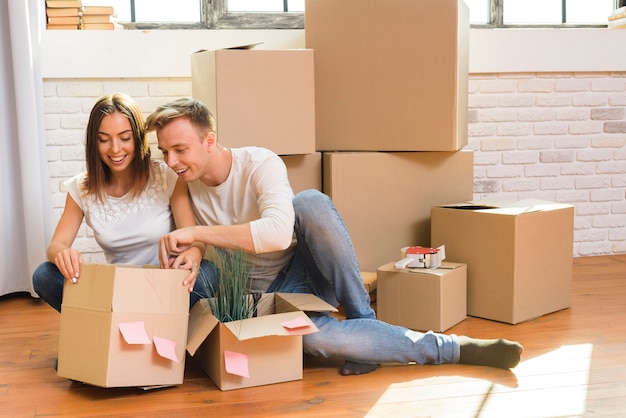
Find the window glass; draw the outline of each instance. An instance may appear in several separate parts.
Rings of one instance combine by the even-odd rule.
[[[284,0],[228,0],[228,12],[284,12]],[[287,3],[287,10],[291,12],[304,12],[304,4],[305,0],[289,0]]]
[[[465,0],[465,2],[469,8],[470,12],[470,22],[477,24],[485,24],[489,23],[490,19],[490,5],[489,0]]]
[[[503,0],[503,22],[505,25],[514,24],[518,25],[521,24],[531,25],[536,24],[550,24],[555,25],[564,23],[573,24],[606,24],[608,16],[614,8],[614,0],[566,0],[565,22],[563,22],[562,0]]]
[[[566,14],[566,23],[573,23],[584,24],[591,23],[606,23],[608,15],[611,13],[614,7],[614,0],[568,0]]]
[[[562,21],[561,4],[561,0],[504,0],[503,9],[503,24],[560,24]]]
[[[174,2],[171,0],[135,0],[135,15],[136,21],[147,22],[200,22],[200,5],[199,0],[177,0]],[[175,7],[171,6],[175,3]]]

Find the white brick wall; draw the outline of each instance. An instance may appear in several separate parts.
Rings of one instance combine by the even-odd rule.
[[[575,233],[574,256],[581,256],[626,253],[626,73],[607,73],[495,74],[475,74],[470,77],[469,118],[469,148],[475,151],[474,190],[476,198],[504,198],[511,199],[538,198],[573,204],[575,208]]]
[[[474,74],[469,77],[469,149],[475,150],[474,199],[491,198],[521,199],[537,198],[573,204],[576,208],[574,256],[626,253],[626,73],[560,73],[538,74]],[[121,90],[133,96],[140,104],[146,115],[161,103],[191,94],[191,82],[189,78],[160,79],[44,79],[46,135],[55,217],[60,217],[66,196],[58,189],[61,182],[84,169],[84,130],[91,107],[101,95]],[[84,252],[85,262],[104,262],[103,256],[87,227],[82,227],[74,246]],[[158,157],[158,150],[153,146],[154,155]]]

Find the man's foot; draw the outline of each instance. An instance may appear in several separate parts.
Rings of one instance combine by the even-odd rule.
[[[523,350],[521,344],[503,339],[476,339],[463,336],[459,336],[460,350],[460,356],[459,363],[465,364],[482,365],[495,367],[505,369],[513,368],[519,364]]]
[[[380,366],[379,364],[375,364],[361,363],[350,361],[345,361],[344,365],[340,368],[340,374],[344,376],[353,375],[357,375],[366,374],[377,370]]]

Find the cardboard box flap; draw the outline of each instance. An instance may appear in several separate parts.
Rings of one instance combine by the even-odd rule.
[[[64,285],[62,305],[96,311],[107,312],[111,312],[111,301],[113,296],[114,280],[92,280],[89,278],[104,278],[108,277],[112,278],[115,273],[116,265],[111,265],[83,264],[81,267],[81,276],[86,279],[81,282],[82,286]]]
[[[509,215],[520,215],[525,213],[529,213],[550,210],[562,209],[571,206],[567,204],[563,204],[537,199],[526,199],[518,201],[513,201],[497,199],[483,199],[485,200],[470,201],[447,205],[442,205],[438,207],[463,210],[485,211],[485,212]]]
[[[275,293],[275,313],[298,311],[322,312],[326,311],[337,312],[336,308],[316,296],[312,294],[300,293]]]
[[[223,50],[249,50],[254,48],[259,45],[263,44],[265,42],[257,42],[255,43],[245,44],[227,47],[220,48],[212,50],[210,51]],[[195,54],[207,52],[209,52],[209,50],[205,49],[201,49],[193,53]]]
[[[219,323],[218,319],[212,314],[210,307],[206,299],[201,299],[191,308],[188,327],[187,350],[192,357],[197,350],[211,332]]]
[[[409,272],[417,274],[436,276],[442,277],[447,274],[451,271],[459,268],[465,265],[464,263],[460,263],[446,262],[444,261],[439,267],[435,269],[423,268],[406,268]]]
[[[311,334],[319,330],[305,313],[301,311],[294,311],[245,319],[243,320],[228,322],[222,324],[240,341],[256,338],[271,336],[290,336]],[[289,323],[293,323],[296,327],[290,328]]]
[[[189,274],[189,270],[171,270],[171,274],[166,281],[159,273],[157,269],[133,267],[122,267],[116,266],[114,290],[111,308],[113,312],[163,313],[174,314],[189,314],[189,304],[188,299],[179,297],[181,292],[186,292],[186,288],[181,284],[185,277]]]

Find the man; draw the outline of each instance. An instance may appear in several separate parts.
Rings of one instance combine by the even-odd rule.
[[[206,105],[196,100],[185,98],[160,106],[146,119],[148,130],[155,130],[165,161],[188,185],[191,204],[200,225],[176,230],[160,239],[160,259],[163,267],[178,267],[168,261],[195,242],[202,242],[211,246],[232,250],[240,249],[244,251],[252,268],[251,292],[305,292],[314,294],[335,306],[342,304],[347,320],[339,321],[329,313],[308,313],[320,331],[303,337],[304,351],[309,354],[346,359],[340,372],[344,375],[361,374],[375,370],[380,363],[409,363],[428,364],[460,363],[486,365],[507,369],[514,367],[519,363],[523,349],[519,343],[502,340],[482,340],[430,332],[421,333],[376,320],[368,295],[361,280],[358,262],[346,227],[330,199],[319,191],[309,190],[293,196],[284,162],[270,150],[255,147],[227,148],[218,143],[214,119]],[[215,265],[205,261],[200,275],[209,281],[215,281]],[[192,291],[195,283],[184,283]],[[192,295],[192,304],[199,298]]]

